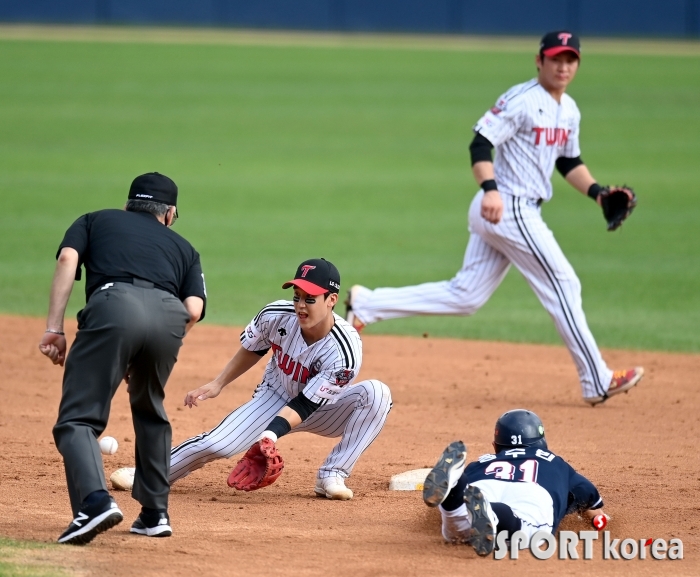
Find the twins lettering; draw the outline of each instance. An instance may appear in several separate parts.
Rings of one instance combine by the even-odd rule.
[[[548,146],[556,145],[563,146],[567,144],[571,129],[553,128],[535,127],[532,129],[535,134],[535,145],[539,145],[544,135],[544,143]]]
[[[295,361],[287,354],[282,350],[281,346],[271,342],[271,347],[273,351],[273,355],[276,359],[279,367],[286,375],[291,376],[292,380],[296,381],[302,384],[306,384],[310,378],[318,374],[318,369],[313,367],[310,369]]]

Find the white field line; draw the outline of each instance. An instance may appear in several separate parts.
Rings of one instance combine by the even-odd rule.
[[[430,50],[482,52],[502,52],[535,53],[537,49],[538,37],[465,36],[451,35],[375,34],[245,30],[215,28],[92,26],[26,25],[0,24],[0,40],[124,43],[184,44],[201,45],[243,45],[258,46]],[[650,40],[583,38],[584,54],[618,54],[642,56],[659,55],[700,57],[700,42],[684,40]]]

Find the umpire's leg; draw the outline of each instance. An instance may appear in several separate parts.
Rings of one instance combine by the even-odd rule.
[[[136,341],[140,339],[140,315],[134,313],[134,307],[138,302],[130,292],[119,285],[95,292],[79,316],[79,330],[66,360],[62,394],[57,421],[53,433],[57,448],[63,457],[70,500],[74,516],[78,514],[82,501],[91,493],[98,490],[107,490],[101,454],[96,438],[105,430],[109,415],[111,400],[125,374],[127,365]]]
[[[142,348],[133,358],[129,370],[129,390],[136,445],[136,469],[132,496],[146,508],[161,510],[167,510],[169,489],[169,472],[172,430],[163,406],[164,388],[175,363],[181,345],[189,315],[179,299],[158,289],[136,289],[141,291],[148,332]]]

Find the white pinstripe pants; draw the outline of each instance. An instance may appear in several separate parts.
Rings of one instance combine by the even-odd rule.
[[[471,315],[484,305],[503,279],[512,263],[523,275],[553,320],[576,365],[584,397],[602,396],[608,389],[613,373],[606,365],[588,326],[582,307],[581,288],[580,282],[550,230],[541,218],[540,209],[533,201],[501,193],[504,204],[503,218],[496,226],[481,218],[480,209],[483,194],[480,190],[471,204],[469,214],[470,236],[461,270],[451,280],[398,288],[380,288],[373,290],[358,291],[353,301],[353,310],[360,320],[365,323],[416,315]]]
[[[361,455],[375,439],[383,427],[392,404],[389,388],[379,380],[367,380],[345,388],[335,404],[322,406],[291,432],[309,432],[330,438],[341,437],[318,471],[318,478],[337,476],[347,478]],[[171,450],[170,479],[171,484],[211,461],[222,458],[229,458],[248,449],[259,437],[273,418],[290,401],[287,396],[282,396],[269,385],[264,382],[256,388],[253,399],[232,412],[212,430],[187,440]]]

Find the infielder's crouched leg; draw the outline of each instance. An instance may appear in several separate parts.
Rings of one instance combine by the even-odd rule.
[[[392,405],[391,393],[387,385],[377,380],[366,380],[346,388],[340,397],[334,404],[325,406],[318,410],[306,421],[294,429],[294,432],[305,431],[332,438],[342,436],[340,442],[336,445],[320,468],[318,474],[318,479],[334,478],[347,478],[361,455],[381,432]]]
[[[261,434],[272,419],[285,405],[287,401],[267,385],[260,385],[256,390],[252,399],[229,414],[212,430],[190,438],[171,450],[170,475],[170,484],[201,468],[207,463],[217,459],[228,458],[248,450],[253,443],[258,440]]]

